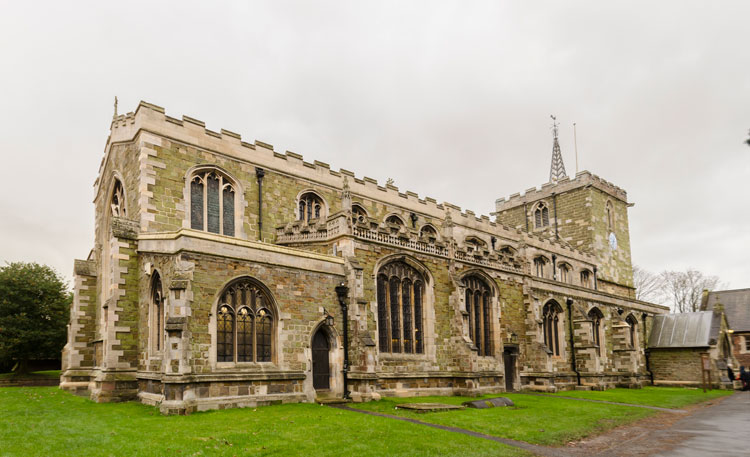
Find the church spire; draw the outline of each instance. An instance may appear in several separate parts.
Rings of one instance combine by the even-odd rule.
[[[550,115],[553,121],[553,148],[549,182],[555,182],[567,176],[564,165],[560,147],[558,140],[558,124],[554,115]]]

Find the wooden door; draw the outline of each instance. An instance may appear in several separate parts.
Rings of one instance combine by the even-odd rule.
[[[511,352],[507,348],[503,353],[503,361],[505,369],[505,379],[506,391],[513,391],[513,385],[515,377],[515,358]]]
[[[328,339],[323,330],[319,329],[314,336],[312,341],[313,379],[313,387],[317,390],[330,388],[330,368],[329,359],[330,347]]]

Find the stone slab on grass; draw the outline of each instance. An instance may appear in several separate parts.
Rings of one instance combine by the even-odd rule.
[[[411,410],[422,413],[455,410],[460,410],[465,408],[462,406],[438,403],[405,403],[403,404],[399,404],[396,408],[402,409],[406,409]]]
[[[486,399],[464,402],[463,405],[470,408],[483,409],[505,406],[514,406],[513,401],[508,398],[504,397],[495,397]]]

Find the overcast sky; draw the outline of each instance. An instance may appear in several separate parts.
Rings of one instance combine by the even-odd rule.
[[[205,121],[211,130],[223,128],[305,156],[385,182],[390,176],[400,188],[486,214],[494,210],[494,199],[547,182],[551,155],[550,113],[559,117],[561,145],[568,174],[576,173],[572,124],[577,122],[579,166],[623,187],[634,204],[629,213],[633,262],[653,271],[691,267],[718,276],[732,288],[750,288],[750,147],[744,144],[750,124],[750,1],[547,2],[308,2],[32,2],[0,1],[0,155],[0,260],[48,263],[70,279],[74,258],[85,258],[94,244],[93,186],[109,130],[115,94],[120,98],[120,113],[134,110],[141,99],[164,107],[171,117],[186,115]]]

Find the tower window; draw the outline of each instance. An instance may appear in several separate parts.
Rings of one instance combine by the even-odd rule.
[[[111,212],[112,216],[117,217],[125,217],[127,216],[125,204],[124,190],[121,182],[117,179],[115,179],[111,200]]]
[[[549,210],[546,204],[541,201],[536,207],[534,211],[534,218],[535,228],[540,228],[549,226]]]

